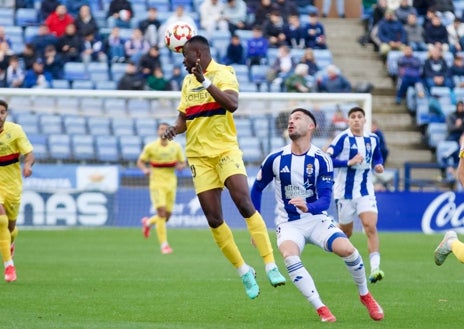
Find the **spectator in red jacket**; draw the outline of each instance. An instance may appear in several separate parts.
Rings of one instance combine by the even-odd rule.
[[[61,37],[65,33],[66,27],[70,24],[74,23],[74,18],[69,14],[68,14],[66,6],[60,5],[56,7],[54,12],[49,15],[46,19],[44,23],[49,27],[50,33],[57,37]]]

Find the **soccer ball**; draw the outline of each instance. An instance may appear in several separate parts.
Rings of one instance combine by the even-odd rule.
[[[196,35],[196,32],[192,26],[187,23],[183,22],[176,22],[168,27],[165,32],[165,38],[164,38],[166,46],[174,52],[181,53],[185,42],[195,35]]]

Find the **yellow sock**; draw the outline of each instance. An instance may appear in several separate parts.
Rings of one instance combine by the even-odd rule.
[[[11,236],[8,227],[8,219],[6,215],[0,215],[0,251],[2,255],[2,259],[4,263],[8,261],[11,261],[10,245],[11,241]]]
[[[162,217],[160,217],[157,215],[150,217],[148,221],[148,224],[151,225],[157,224],[157,221]]]
[[[11,244],[13,244],[16,239],[18,234],[18,229],[16,225],[14,229],[11,233]]]
[[[268,232],[264,221],[260,213],[257,210],[250,218],[246,218],[246,223],[252,239],[254,243],[258,249],[260,254],[263,259],[265,264],[271,263],[275,262],[273,251]]]
[[[158,217],[157,221],[156,222],[156,232],[160,245],[166,244],[167,240],[166,219],[167,218]]]
[[[234,240],[232,233],[228,225],[225,222],[216,228],[211,228],[212,235],[216,243],[219,247],[225,256],[232,264],[235,268],[239,268],[241,266],[245,264],[244,260]]]
[[[451,249],[453,253],[460,262],[464,263],[464,243],[458,240],[455,240],[451,245]]]

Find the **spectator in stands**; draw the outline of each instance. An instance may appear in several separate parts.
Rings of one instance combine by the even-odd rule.
[[[400,5],[395,10],[395,14],[397,18],[403,25],[407,24],[409,15],[413,15],[417,16],[417,12],[416,8],[412,6],[409,0],[401,0]]]
[[[462,51],[462,43],[464,36],[464,24],[462,23],[460,18],[456,17],[454,20],[453,24],[450,24],[446,27],[448,34],[449,50],[454,54]]]
[[[43,21],[52,14],[56,10],[57,6],[61,4],[61,0],[42,0],[41,2],[39,14],[39,21],[41,22]]]
[[[319,20],[317,13],[309,13],[309,22],[304,26],[306,36],[305,43],[306,47],[314,49],[327,49],[325,30],[323,24]]]
[[[352,90],[351,84],[347,78],[341,73],[339,68],[332,64],[331,64],[326,67],[325,74],[321,75],[317,80],[317,89],[319,92],[336,93],[350,93]]]
[[[92,33],[88,33],[90,34],[85,35],[83,41],[83,49],[81,53],[81,58],[83,62],[87,64],[90,62],[99,62],[106,63],[108,59],[104,49],[103,44],[99,37],[97,37]]]
[[[157,45],[160,40],[158,40],[158,36],[160,32],[160,28],[162,24],[158,17],[158,11],[156,7],[151,6],[148,10],[147,18],[144,19],[139,22],[138,27],[141,31],[144,37],[149,43],[151,45]]]
[[[43,24],[39,26],[38,33],[31,38],[30,43],[33,45],[36,52],[38,56],[43,56],[46,46],[51,44],[56,45],[57,41],[58,40],[56,36],[50,33],[48,26]]]
[[[248,66],[264,64],[266,63],[269,44],[269,40],[265,37],[264,37],[262,29],[260,26],[257,25],[252,28],[252,37],[247,42],[247,64]]]
[[[424,34],[424,30],[422,25],[418,24],[417,20],[417,16],[413,14],[409,14],[407,18],[407,22],[404,26],[406,33],[408,44],[414,51],[427,51],[429,46],[425,43]]]
[[[452,66],[450,68],[450,74],[453,80],[455,87],[462,88],[464,88],[464,60],[462,55],[460,54],[455,54],[454,57]]]
[[[389,154],[389,150],[383,131],[380,129],[379,124],[377,120],[373,119],[371,125],[371,131],[378,136],[379,146],[380,151],[382,155],[384,166],[387,161]]]
[[[44,24],[48,26],[50,33],[57,37],[61,37],[65,32],[66,26],[74,23],[74,18],[67,12],[67,8],[63,4],[56,7],[55,11],[48,16],[45,21]]]
[[[99,28],[97,22],[93,16],[90,8],[87,4],[80,7],[80,8],[77,16],[74,23],[76,27],[77,33],[80,37],[84,37],[86,35],[90,32],[95,35],[99,35]]]
[[[116,26],[111,29],[110,35],[109,33],[108,37],[104,40],[104,47],[106,54],[109,59],[110,63],[124,63],[126,60],[124,46],[125,41],[120,35],[120,28]]]
[[[0,42],[0,69],[4,72],[5,72],[9,64],[9,60],[12,55],[14,54],[12,50],[9,47],[8,43],[5,40],[4,42]]]
[[[380,53],[385,61],[387,56],[390,50],[401,50],[407,42],[406,32],[401,22],[398,21],[393,10],[388,9],[385,13],[385,18],[378,23],[378,36],[380,43]]]
[[[292,73],[286,78],[284,82],[285,86],[287,92],[291,92],[304,93],[311,92],[312,88],[309,78],[308,71],[308,65],[301,63],[296,65],[293,73]]]
[[[429,8],[433,10],[435,14],[435,15],[440,16],[439,17],[445,26],[449,25],[450,23],[451,25],[454,20],[455,16],[454,14],[455,10],[453,0],[435,0]]]
[[[64,62],[81,62],[81,53],[83,49],[82,46],[82,39],[77,33],[76,28],[74,24],[69,24],[66,28],[64,35],[59,38],[56,43],[56,47],[57,51],[63,58]]]
[[[284,0],[276,0],[274,4],[275,9],[278,11],[283,19],[284,23],[287,23],[287,20],[290,15],[295,15],[299,14],[299,12],[295,2],[294,1]]]
[[[133,16],[133,11],[131,2],[127,0],[111,0],[108,10],[107,15],[107,21],[108,27],[113,28],[111,27],[117,26],[121,28],[131,28],[131,20]]]
[[[169,80],[169,86],[170,90],[175,91],[180,91],[183,81],[184,77],[183,72],[181,66],[177,65],[176,64],[173,68],[172,74],[170,79]]]
[[[284,31],[284,21],[282,17],[280,11],[275,10],[271,12],[268,20],[264,22],[262,29],[264,37],[268,39],[269,47],[277,48],[282,45],[286,43]]]
[[[455,111],[448,114],[446,118],[447,131],[448,135],[447,134],[446,140],[456,142],[456,148],[450,148],[448,152],[444,152],[444,154],[441,154],[441,158],[437,159],[444,169],[443,173],[447,181],[451,183],[454,183],[456,177],[455,172],[459,159],[459,152],[460,146],[459,142],[464,133],[464,101],[458,101],[456,105]]]
[[[379,51],[381,42],[378,36],[378,29],[380,21],[384,19],[388,6],[387,0],[377,0],[377,3],[373,9],[373,13],[370,19],[370,28],[366,35],[361,37],[360,42],[363,46],[370,42],[373,44],[375,53]]]
[[[263,25],[265,21],[269,19],[270,14],[275,8],[271,0],[261,0],[254,12],[255,14],[254,23],[253,21],[253,26],[261,26]]]
[[[313,51],[311,48],[307,48],[304,52],[302,58],[301,56],[300,63],[302,63],[308,65],[308,74],[314,77],[316,74],[320,69],[316,62]]]
[[[118,82],[117,87],[118,90],[144,90],[145,85],[145,81],[142,76],[138,73],[136,63],[129,61],[127,64],[125,73],[121,77]]]
[[[227,21],[223,18],[224,3],[219,0],[204,0],[200,6],[200,27],[206,31],[206,37],[211,38],[216,30],[228,30],[228,25]]]
[[[450,76],[449,68],[446,61],[443,57],[441,48],[437,46],[433,46],[429,51],[429,57],[425,61],[423,67],[423,77],[427,91],[428,91],[429,95],[431,87],[436,86],[448,87],[452,91],[454,84],[452,79]]]
[[[344,5],[345,7],[345,1],[343,0],[336,0],[336,9],[339,17],[341,18],[345,18],[345,10]],[[327,17],[329,14],[330,9],[332,4],[332,0],[323,0],[322,13],[322,17]]]
[[[331,119],[330,130],[330,137],[333,138],[343,131],[347,129],[348,129],[349,125],[348,124],[348,119],[341,108],[337,106],[333,115]]]
[[[160,67],[161,67],[160,53],[159,49],[157,45],[152,45],[147,53],[142,55],[138,64],[138,68],[143,77],[146,78],[153,75],[155,68]]]
[[[406,46],[403,50],[403,55],[399,58],[397,63],[398,67],[398,79],[396,97],[396,104],[400,104],[402,100],[405,96],[408,88],[411,87],[415,87],[417,83],[421,83],[422,67],[422,62],[418,57],[414,55],[413,50],[411,46]]]
[[[21,87],[24,81],[25,73],[21,66],[19,61],[19,57],[16,55],[12,55],[9,60],[9,66],[7,67],[6,74],[6,85],[5,87],[13,88],[17,88]]]
[[[10,48],[12,47],[12,43],[9,37],[7,36],[6,36],[4,27],[2,26],[0,26],[0,42],[7,42]]]
[[[241,65],[246,64],[245,55],[245,49],[243,45],[239,36],[235,34],[231,36],[231,39],[229,44],[227,47],[225,55],[223,60],[223,64],[228,65],[235,64],[239,64]]]
[[[80,9],[84,6],[90,6],[90,0],[63,0],[62,3],[63,4],[65,5],[70,15],[74,16],[72,17],[76,17],[79,15],[80,11]],[[94,1],[96,0],[92,0]]]
[[[412,3],[413,7],[415,7],[418,12],[418,16],[425,16],[428,8],[430,5],[430,1],[432,0],[413,0]]]
[[[274,61],[269,68],[266,78],[269,84],[275,84],[280,86],[280,90],[284,92],[285,84],[285,79],[292,74],[294,69],[297,64],[291,54],[291,49],[286,45],[279,46],[277,58]]]
[[[222,15],[224,19],[228,24],[228,28],[231,34],[234,34],[236,30],[242,30],[247,29],[247,8],[246,3],[242,0],[226,0],[223,10]]]
[[[288,18],[288,23],[284,25],[284,32],[286,39],[287,45],[294,49],[296,48],[303,49],[305,48],[306,29],[302,26],[300,20],[299,15],[290,15]]]
[[[160,67],[156,67],[153,71],[152,75],[150,75],[147,79],[147,86],[150,90],[154,90],[163,91],[169,90],[169,82],[165,77],[163,71]]]
[[[38,58],[34,63],[31,69],[26,72],[23,85],[24,88],[40,88],[38,89],[47,88],[51,88],[52,84],[52,75],[48,72],[44,70],[44,64],[42,59]]]
[[[445,52],[449,50],[448,32],[446,28],[442,23],[440,17],[437,15],[433,15],[429,24],[426,25],[424,31],[425,37],[425,41],[428,45],[429,48],[436,46],[440,47]]]
[[[135,63],[139,63],[140,57],[148,52],[150,48],[150,45],[148,41],[144,39],[143,35],[140,29],[136,28],[132,31],[132,35],[129,39],[125,41],[124,46],[126,59],[127,59]]]
[[[64,75],[64,68],[63,70],[64,63],[62,57],[58,54],[54,45],[48,45],[45,50],[43,61],[44,61],[44,70],[51,73],[53,79],[63,79]]]
[[[32,68],[33,64],[39,56],[38,56],[36,52],[33,44],[29,43],[24,43],[24,47],[22,52],[17,55],[24,64],[24,68],[26,71]]]

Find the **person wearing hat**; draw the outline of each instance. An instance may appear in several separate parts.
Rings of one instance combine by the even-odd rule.
[[[332,197],[332,192],[334,169],[330,156],[312,143],[312,138],[317,126],[316,118],[311,111],[303,108],[296,108],[291,111],[288,121],[287,130],[291,143],[269,154],[263,162],[251,190],[251,197],[256,209],[261,210],[262,191],[273,181],[277,205],[275,219],[277,238],[277,246],[283,258],[290,278],[296,287],[314,308],[322,322],[335,322],[336,318],[322,301],[311,275],[305,267],[301,258],[301,254],[306,244],[312,244],[328,252],[334,253],[341,258],[357,287],[361,302],[366,307],[371,319],[378,321],[383,319],[384,315],[382,308],[376,301],[369,291],[362,256],[333,220],[327,213]]]
[[[50,72],[44,70],[44,62],[41,58],[37,58],[33,65],[31,69],[26,72],[23,84],[23,88],[51,88],[53,79]]]

